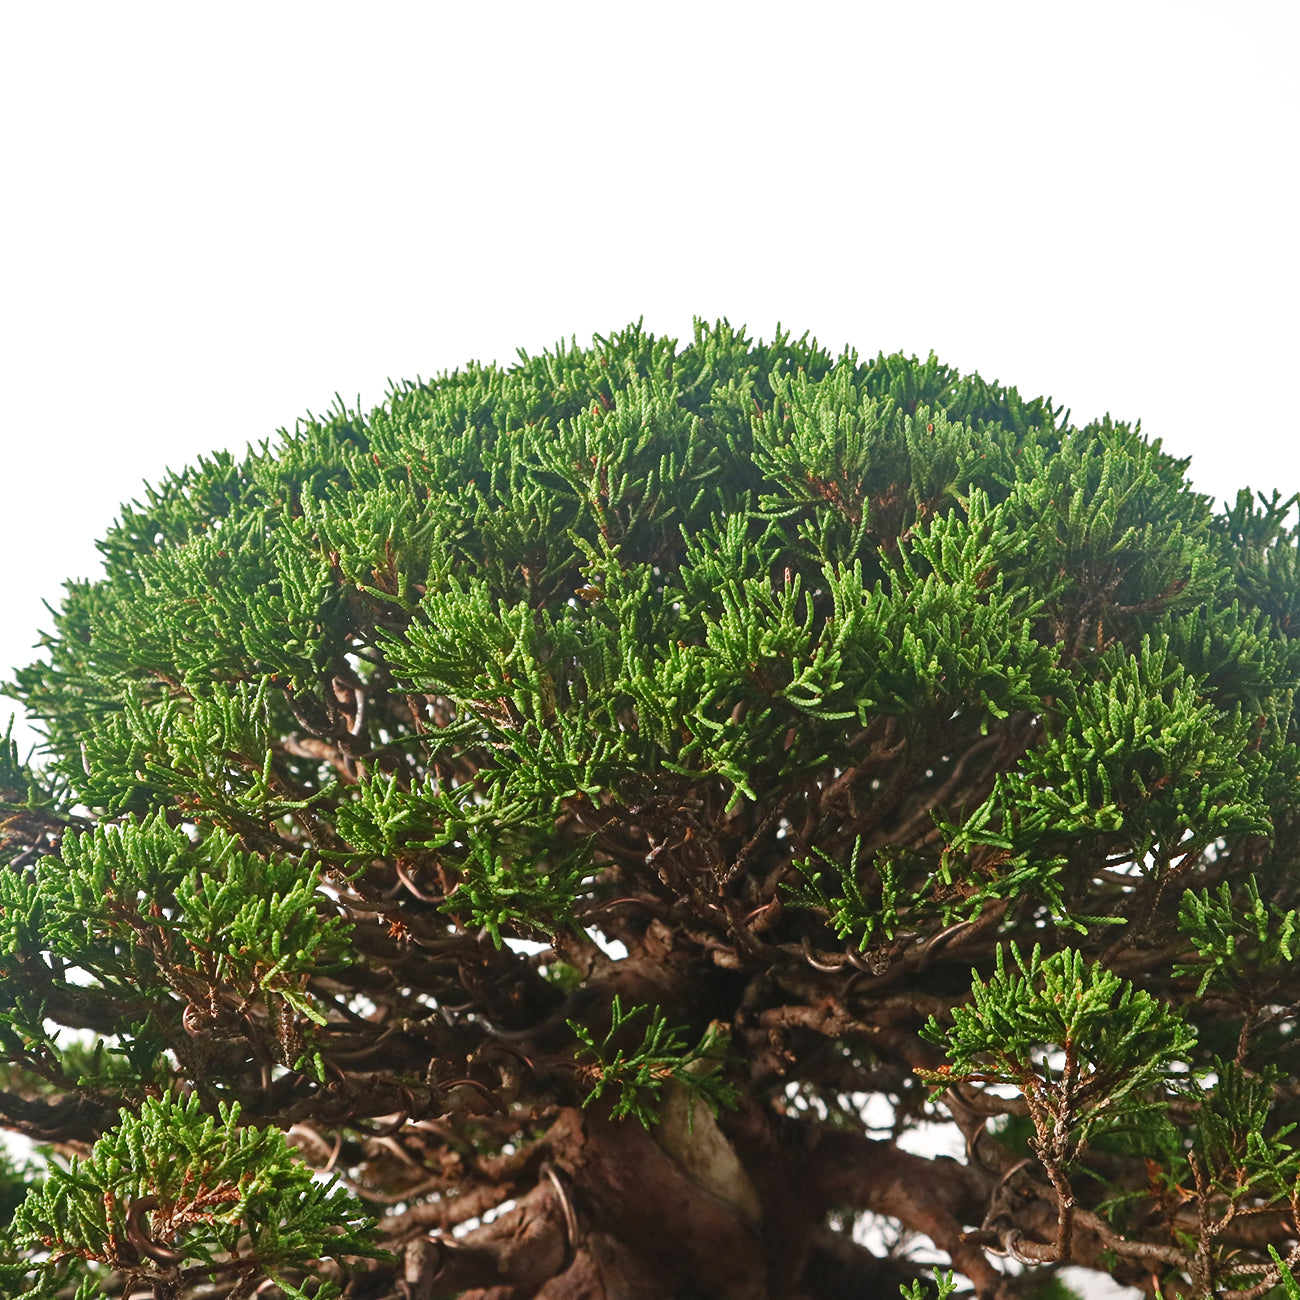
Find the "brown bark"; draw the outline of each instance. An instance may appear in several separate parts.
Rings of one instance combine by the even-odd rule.
[[[715,1297],[719,1300],[765,1300],[770,1294],[756,1202],[747,1199],[743,1188],[734,1189],[734,1202],[728,1200],[726,1187],[706,1188],[663,1148],[663,1133],[647,1131],[635,1122],[619,1122],[569,1109],[547,1135],[555,1167],[510,1212],[469,1234],[451,1251],[437,1279],[437,1296],[464,1293],[473,1300],[580,1300],[662,1300],[663,1296]]]
[[[974,1281],[979,1295],[997,1296],[1000,1276],[976,1247],[961,1241],[962,1225],[980,1223],[987,1203],[989,1177],[951,1162],[934,1163],[899,1151],[893,1145],[826,1131],[811,1146],[800,1126],[753,1106],[723,1117],[721,1126],[699,1105],[688,1118],[684,1094],[669,1095],[660,1124],[648,1132],[637,1123],[573,1109],[564,1111],[545,1137],[550,1156],[533,1187],[507,1211],[458,1240],[418,1238],[406,1248],[405,1297],[415,1300],[657,1300],[829,1300],[890,1294],[921,1271],[904,1260],[882,1259],[825,1223],[833,1207],[873,1210],[932,1237]]]

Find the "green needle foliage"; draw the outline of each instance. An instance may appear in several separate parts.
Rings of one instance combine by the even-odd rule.
[[[1241,493],[1219,513],[1158,441],[1109,418],[1077,427],[1061,409],[927,359],[832,357],[806,337],[756,341],[722,321],[680,344],[633,327],[604,339],[400,385],[376,411],[333,410],[246,452],[208,457],[142,491],[102,540],[103,574],[67,585],[38,659],[9,683],[46,737],[35,764],[0,746],[0,1123],[36,1149],[0,1168],[0,1286],[10,1295],[545,1300],[963,1295],[1000,1300],[1069,1295],[1061,1268],[1088,1267],[1165,1298],[1294,1296],[1300,1245],[1297,928],[1300,854],[1300,536],[1290,499]],[[909,1131],[937,1120],[957,1126],[961,1161],[917,1156]],[[953,1268],[930,1277],[906,1246],[919,1233]]]
[[[720,1028],[711,1024],[694,1048],[689,1048],[676,1029],[670,1028],[658,1010],[651,1014],[639,1045],[630,1052],[615,1045],[620,1032],[646,1008],[624,1012],[619,995],[615,995],[611,1007],[611,1028],[599,1044],[587,1027],[574,1020],[567,1022],[586,1050],[578,1052],[578,1061],[590,1056],[594,1084],[583,1105],[598,1101],[607,1088],[615,1087],[619,1093],[610,1113],[615,1120],[633,1114],[646,1126],[660,1122],[657,1108],[664,1086],[674,1081],[694,1091],[716,1114],[720,1106],[733,1104],[737,1096],[733,1086],[720,1077]]]
[[[41,1187],[30,1192],[14,1217],[9,1233],[14,1244],[50,1253],[38,1271],[43,1289],[65,1273],[69,1260],[91,1261],[125,1273],[133,1281],[148,1279],[156,1294],[183,1294],[196,1279],[225,1273],[245,1282],[244,1293],[250,1279],[273,1278],[288,1296],[306,1295],[280,1276],[281,1271],[329,1255],[373,1255],[371,1224],[352,1195],[314,1180],[311,1171],[293,1159],[282,1135],[273,1129],[240,1126],[238,1107],[219,1107],[219,1122],[203,1116],[196,1094],[187,1103],[147,1098],[138,1116],[123,1115],[120,1124],[97,1140],[86,1159],[52,1165]],[[30,1268],[21,1264],[0,1266],[0,1275],[17,1295]],[[320,1297],[339,1295],[338,1287],[328,1280],[313,1293]]]
[[[1016,972],[1008,969],[1002,946],[998,948],[996,971],[987,983],[975,978],[969,1003],[952,1008],[950,1029],[932,1019],[921,1035],[947,1048],[948,1063],[935,1070],[918,1070],[923,1078],[946,1087],[958,1084],[1008,1085],[1023,1095],[1033,1127],[1030,1146],[1067,1206],[1074,1202],[1067,1175],[1097,1133],[1141,1129],[1161,1107],[1163,1086],[1171,1071],[1195,1047],[1195,1031],[1163,1002],[1126,982],[1100,964],[1090,964],[1078,950],[1065,948],[1044,959],[1038,946],[1027,960],[1012,946]]]

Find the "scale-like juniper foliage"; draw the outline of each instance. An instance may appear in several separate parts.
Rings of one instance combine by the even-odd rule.
[[[370,415],[339,409],[239,458],[222,453],[177,473],[127,507],[102,545],[104,576],[69,585],[41,659],[10,684],[49,738],[35,769],[0,752],[0,1124],[35,1141],[33,1163],[0,1166],[1,1281],[11,1295],[205,1297],[822,1300],[933,1291],[935,1279],[896,1242],[925,1235],[957,1270],[938,1289],[1000,1300],[1066,1296],[1058,1269],[1081,1264],[1162,1298],[1292,1296],[1300,1230],[1297,940],[1300,767],[1292,699],[1300,678],[1300,539],[1288,500],[1243,494],[1219,515],[1160,444],[1109,418],[1078,429],[1047,402],[904,356],[834,359],[805,338],[756,343],[723,321],[681,346],[633,327],[608,339],[399,387]],[[960,1158],[919,1156],[908,1132],[936,1119],[952,1123]]]

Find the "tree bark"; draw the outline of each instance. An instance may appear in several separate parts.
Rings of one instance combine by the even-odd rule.
[[[700,1104],[688,1115],[685,1094],[668,1094],[659,1124],[648,1131],[633,1120],[613,1121],[600,1111],[564,1110],[544,1139],[550,1155],[534,1187],[495,1220],[433,1250],[407,1251],[407,1300],[725,1300],[832,1300],[890,1294],[921,1271],[904,1260],[885,1259],[825,1225],[831,1208],[870,1209],[929,1235],[974,1282],[979,1296],[995,1297],[1002,1277],[977,1247],[961,1241],[963,1226],[981,1222],[987,1203],[989,1177],[951,1161],[935,1163],[851,1134],[825,1132],[810,1146],[804,1126],[750,1106],[722,1116],[722,1125]]]

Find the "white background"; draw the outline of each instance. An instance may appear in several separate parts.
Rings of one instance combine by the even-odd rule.
[[[1191,457],[1195,486],[1220,498],[1241,487],[1300,489],[1296,403],[1300,6],[1290,0],[1049,3],[697,3],[18,4],[0,9],[2,456],[0,674],[25,661],[62,579],[96,572],[95,540],[144,481],[216,447],[238,450],[334,400],[380,402],[387,382],[617,329],[641,316],[653,332],[689,337],[692,316],[727,317],[766,338],[778,322],[830,347],[925,353],[1067,404],[1080,422],[1110,410]]]

